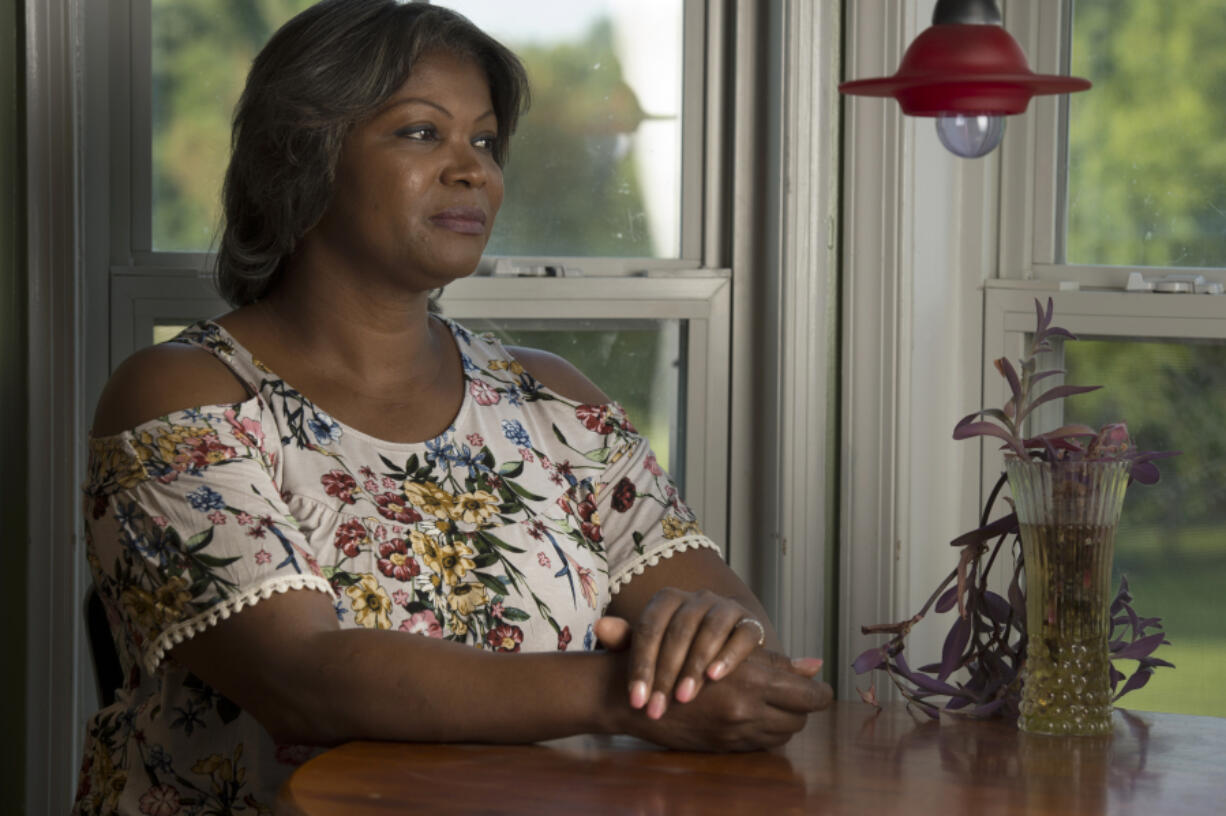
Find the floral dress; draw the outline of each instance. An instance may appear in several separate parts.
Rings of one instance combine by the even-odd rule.
[[[255,719],[168,657],[168,649],[277,591],[304,590],[329,594],[342,628],[384,628],[506,652],[593,649],[593,626],[621,585],[663,557],[693,547],[714,547],[618,404],[584,405],[567,400],[538,382],[491,336],[475,336],[448,320],[462,357],[466,395],[451,427],[431,441],[409,444],[383,442],[337,422],[245,351],[220,325],[207,321],[190,327],[174,340],[210,351],[248,385],[247,400],[179,411],[113,436],[92,439],[85,489],[88,558],[127,677],[115,703],[91,717],[75,810],[78,814],[254,814],[271,812],[277,788],[312,749],[276,744]]]

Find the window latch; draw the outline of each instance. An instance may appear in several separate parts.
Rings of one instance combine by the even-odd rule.
[[[1204,275],[1196,273],[1172,273],[1161,276],[1147,277],[1140,272],[1130,272],[1125,288],[1128,292],[1148,292],[1182,294],[1207,294],[1216,295],[1223,294],[1223,284],[1219,282],[1206,281]]]
[[[578,268],[569,268],[560,263],[538,264],[515,264],[509,257],[496,258],[486,274],[495,277],[518,277],[522,278],[533,277],[553,278],[582,276],[582,270]]]

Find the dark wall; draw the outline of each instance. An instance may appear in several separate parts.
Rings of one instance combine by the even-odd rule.
[[[0,0],[0,549],[7,579],[0,598],[0,757],[0,809],[7,813],[22,813],[25,799],[25,727],[27,598],[26,591],[27,551],[26,511],[27,433],[27,302],[25,250],[24,119],[24,41],[22,0]]]

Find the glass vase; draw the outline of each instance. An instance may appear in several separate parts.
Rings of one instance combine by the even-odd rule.
[[[1028,640],[1018,727],[1029,733],[1088,736],[1112,732],[1109,652],[1108,648],[1110,587],[1115,537],[1131,466],[1125,461],[1079,461],[1051,463],[1006,456],[1006,468],[1019,522],[1025,568],[1027,629]]]

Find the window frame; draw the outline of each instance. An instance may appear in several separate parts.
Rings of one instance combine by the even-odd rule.
[[[1064,249],[1067,193],[1066,184],[1069,95],[1037,96],[1031,103],[1031,115],[1017,118],[1023,127],[1020,136],[1012,130],[1002,146],[1002,168],[1000,184],[1000,230],[997,278],[1041,282],[1050,285],[1122,292],[1131,273],[1142,272],[1148,277],[1192,273],[1203,274],[1208,282],[1226,283],[1226,268],[1086,265],[1064,263]],[[1029,55],[1032,71],[1066,74],[1070,71],[1074,0],[1053,0],[1049,2],[1005,5],[1005,26]]]
[[[120,275],[124,267],[203,269],[211,262],[212,253],[154,250],[152,232],[152,71],[140,71],[136,67],[152,65],[152,0],[114,0],[119,16],[128,19],[126,30],[116,26],[112,33],[115,58],[111,61],[112,91],[128,91],[111,95],[118,103],[113,112],[114,144],[130,144],[130,150],[115,152],[112,177],[112,261]],[[721,16],[709,14],[706,0],[682,0],[683,15],[681,176],[680,255],[676,258],[551,255],[511,256],[488,255],[482,264],[490,269],[499,258],[506,257],[516,270],[549,264],[582,269],[587,276],[639,276],[660,272],[718,267],[719,260],[710,256],[705,236],[712,228],[712,209],[719,202],[703,200],[710,166],[706,158],[712,151],[709,135],[714,129],[703,118],[709,91],[706,75],[708,42]],[[410,0],[426,4],[432,0]]]
[[[678,390],[687,397],[680,413],[685,428],[684,469],[687,478],[685,498],[713,539],[726,543],[728,390],[730,373],[728,335],[730,315],[731,270],[716,270],[700,277],[657,277],[640,280],[631,288],[618,278],[568,279],[470,277],[450,284],[439,301],[445,315],[458,319],[603,319],[640,318],[683,321],[687,327],[685,378]],[[173,320],[193,322],[228,310],[207,276],[170,269],[130,272],[113,279],[110,345],[116,361],[151,343],[155,323]]]
[[[722,543],[728,527],[727,484],[731,322],[730,294],[732,277],[724,241],[726,168],[718,158],[726,148],[724,86],[726,52],[722,47],[728,20],[718,2],[683,0],[683,52],[682,202],[698,202],[682,208],[681,257],[676,259],[552,256],[509,257],[512,275],[492,275],[500,256],[485,255],[475,276],[450,284],[441,303],[457,318],[505,315],[535,319],[567,315],[618,318],[649,316],[691,321],[691,338],[687,350],[684,416],[688,443],[685,455],[686,495],[711,536]],[[90,374],[89,395],[99,394],[108,373],[130,354],[147,343],[153,323],[177,318],[190,322],[218,315],[229,308],[216,294],[211,281],[212,253],[160,251],[152,249],[152,0],[112,0],[103,79],[84,78],[88,94],[109,98],[109,251],[104,275],[95,261],[89,274],[103,278],[110,309],[96,321],[108,329],[95,337],[107,347],[108,365]],[[528,267],[545,265],[583,270],[581,275],[536,279],[516,277]],[[731,551],[733,566],[746,575],[749,555]],[[481,297],[481,289],[499,293],[499,298]],[[715,409],[698,404],[711,399]]]
[[[1052,300],[1056,324],[1077,335],[1099,339],[1226,340],[1226,299],[1219,296],[1130,293],[1115,291],[1034,291],[990,284],[985,291],[984,350],[982,376],[984,384],[984,405],[1003,406],[1009,397],[1008,385],[996,370],[993,361],[1001,357],[1017,360],[1024,352],[1035,326],[1035,298]],[[1004,453],[997,444],[984,444],[981,456],[983,479],[981,493],[985,499],[998,473],[1004,472]],[[1062,422],[1061,406],[1056,402],[1044,406],[1036,412],[1035,422],[1042,428],[1058,427]],[[1061,356],[1052,362],[1058,368],[1062,361]]]

